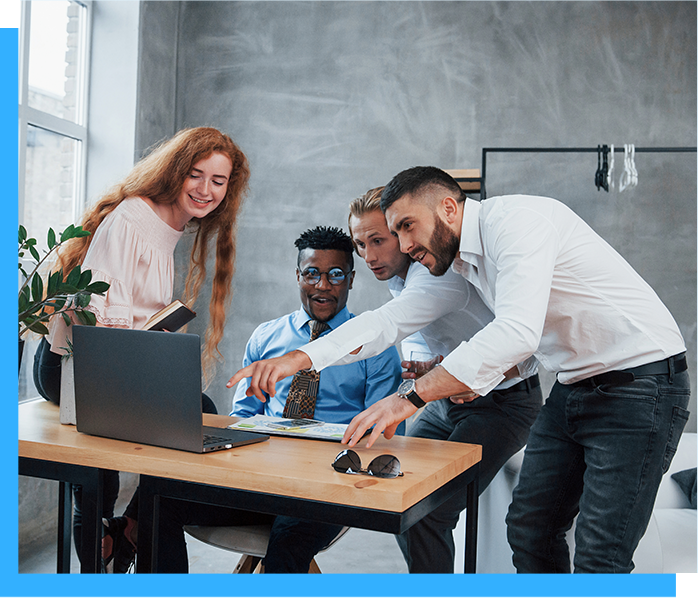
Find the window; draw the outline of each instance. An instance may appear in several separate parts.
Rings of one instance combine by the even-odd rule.
[[[47,231],[50,226],[58,233],[77,220],[83,211],[84,201],[87,84],[90,13],[89,3],[70,0],[34,0],[23,3],[19,37],[19,221],[37,241],[40,252],[45,248]],[[19,401],[38,396],[32,380],[33,355],[39,340],[30,337],[26,339],[19,381]]]

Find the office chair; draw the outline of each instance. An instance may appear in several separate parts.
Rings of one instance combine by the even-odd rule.
[[[242,554],[233,572],[241,574],[246,573],[264,573],[262,560],[266,554],[271,529],[271,525],[227,526],[202,526],[188,525],[184,527],[184,531],[201,542],[226,550]],[[322,552],[334,545],[350,528],[344,527],[334,539]],[[314,558],[307,573],[321,573],[321,572]]]

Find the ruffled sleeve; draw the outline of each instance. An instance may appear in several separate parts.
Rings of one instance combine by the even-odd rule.
[[[135,197],[124,201],[102,222],[95,233],[82,265],[83,270],[91,269],[93,281],[99,280],[109,283],[110,287],[104,296],[93,296],[87,309],[94,313],[100,326],[141,329],[149,317],[170,303],[172,299],[174,275],[174,249],[182,233],[173,229],[161,220],[144,200]],[[60,318],[55,318],[52,323],[49,341],[54,352],[63,353],[59,349],[65,345],[63,338],[71,335]]]

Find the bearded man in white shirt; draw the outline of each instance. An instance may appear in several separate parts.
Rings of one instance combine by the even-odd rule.
[[[381,203],[390,231],[398,236],[401,250],[440,277],[452,268],[472,284],[496,316],[493,321],[447,356],[439,367],[416,380],[413,395],[426,402],[469,391],[483,396],[502,381],[508,369],[533,354],[545,368],[557,374],[557,380],[530,433],[519,481],[507,516],[508,536],[517,572],[570,572],[569,550],[564,536],[576,516],[574,572],[630,572],[633,568],[632,556],[647,527],[661,477],[668,468],[686,422],[690,392],[684,342],[675,320],[653,290],[614,249],[568,208],[554,199],[521,195],[495,197],[479,202],[464,197],[456,182],[444,172],[432,167],[416,167],[396,175],[383,191]],[[369,447],[381,433],[390,439],[398,423],[417,411],[409,399],[394,393],[353,418],[343,441],[353,446],[372,425]]]
[[[423,359],[412,360],[411,353],[421,352],[433,357],[431,365],[487,325],[495,317],[469,283],[452,270],[439,278],[432,276],[426,268],[401,252],[397,238],[391,235],[380,207],[381,187],[371,190],[350,204],[349,229],[356,251],[378,280],[387,281],[394,299],[375,311],[362,314],[321,339],[301,349],[309,356],[314,364],[345,356],[335,347],[351,341],[368,329],[377,337],[367,343],[350,359],[361,359],[405,336],[406,332],[420,327],[419,331],[401,340],[405,379],[413,379],[422,373]],[[483,492],[506,461],[526,444],[529,431],[543,403],[536,361],[532,359],[511,372],[510,377],[484,396],[476,398],[452,397],[430,402],[406,433],[411,436],[477,444],[482,445],[482,460],[480,464],[479,493]],[[452,573],[454,569],[455,546],[452,535],[466,501],[466,495],[456,495],[396,538],[411,573]]]

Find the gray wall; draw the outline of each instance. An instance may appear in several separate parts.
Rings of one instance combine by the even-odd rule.
[[[141,73],[165,71],[168,77],[141,77],[139,148],[172,132],[171,72],[176,63],[175,127],[215,125],[233,136],[249,157],[252,170],[251,189],[240,220],[235,292],[226,337],[221,346],[226,361],[209,391],[222,411],[229,410],[232,394],[223,384],[239,365],[247,338],[258,323],[298,308],[293,241],[304,229],[319,224],[346,226],[347,202],[371,187],[386,183],[399,170],[422,163],[448,168],[480,167],[482,147],[509,146],[596,147],[599,143],[644,146],[696,146],[696,3],[680,2],[147,2],[142,13]],[[570,205],[630,261],[658,292],[677,319],[689,346],[692,377],[696,380],[696,154],[638,154],[639,186],[623,193],[598,191],[594,185],[595,154],[496,154],[488,158],[488,195],[520,192],[550,195]],[[349,306],[355,313],[378,306],[390,296],[359,261]],[[179,265],[187,264],[187,244],[177,251]],[[190,330],[202,333],[206,318],[200,316]],[[616,154],[616,174],[622,170],[622,154]],[[176,59],[166,55],[176,39]],[[689,427],[695,431],[695,398]],[[205,313],[206,297],[197,311]]]

